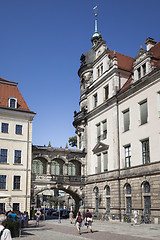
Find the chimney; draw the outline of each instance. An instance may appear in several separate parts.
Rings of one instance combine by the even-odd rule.
[[[152,38],[148,37],[145,41],[147,51],[149,51],[157,42]]]

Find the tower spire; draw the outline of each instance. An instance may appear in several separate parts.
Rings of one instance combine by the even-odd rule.
[[[92,37],[91,41],[93,45],[94,46],[99,38],[98,27],[98,23],[97,16],[98,8],[96,5],[93,9],[95,14],[95,31]]]

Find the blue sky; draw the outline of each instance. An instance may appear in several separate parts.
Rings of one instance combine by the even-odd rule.
[[[98,4],[98,29],[110,50],[115,50],[123,54],[135,57],[141,45],[145,48],[144,42],[147,37],[153,37],[158,43],[160,40],[159,28],[160,22],[159,12],[160,6],[160,0],[116,0],[112,1],[104,0],[22,0],[0,0],[0,77],[13,81],[18,82],[18,87],[31,110],[37,113],[33,122],[33,144],[40,145],[48,145],[50,140],[53,147],[65,147],[69,137],[75,136],[75,128],[72,126],[74,110],[79,111],[79,100],[80,96],[79,79],[77,73],[80,63],[80,56],[91,48],[91,38],[94,32],[94,18],[93,7]]]

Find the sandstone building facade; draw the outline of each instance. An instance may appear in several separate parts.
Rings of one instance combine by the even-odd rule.
[[[81,65],[78,71],[81,92],[80,101],[80,111],[74,113],[74,120],[73,124],[76,130],[78,141],[78,148],[86,152],[85,167],[86,184],[84,190],[85,200],[85,208],[88,208],[98,216],[107,212],[108,216],[112,218],[122,219],[127,215],[131,217],[134,209],[139,210],[139,215],[148,215],[152,221],[160,221],[160,116],[160,41],[158,44],[153,38],[147,38],[145,42],[147,49],[140,48],[135,58],[130,57],[109,49],[102,37],[97,30],[97,18],[95,21],[95,32],[92,38],[92,48],[86,53],[81,55]]]
[[[0,210],[4,211],[8,211],[12,209],[15,211],[19,210],[23,212],[27,210],[30,214],[30,206],[31,184],[31,172],[32,136],[32,121],[35,115],[35,113],[30,110],[23,98],[17,87],[17,83],[0,78]]]

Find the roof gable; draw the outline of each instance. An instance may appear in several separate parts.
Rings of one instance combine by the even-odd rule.
[[[0,106],[3,107],[9,107],[8,104],[8,99],[12,97],[16,98],[17,100],[17,109],[25,110],[30,111],[30,110],[24,99],[21,94],[17,86],[17,83],[13,82],[0,78]]]
[[[93,151],[94,154],[96,154],[103,151],[108,150],[109,146],[110,145],[107,145],[101,142],[98,142],[95,146],[92,151]]]

